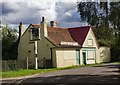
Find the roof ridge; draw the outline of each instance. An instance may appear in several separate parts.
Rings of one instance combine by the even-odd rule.
[[[30,25],[36,26],[40,26],[40,24],[32,24]]]
[[[64,28],[56,27],[46,26],[49,28],[61,29],[59,30],[63,29],[64,30],[68,28]]]
[[[80,28],[87,28],[92,26],[81,26],[79,27],[71,27],[66,29],[74,29],[77,28],[75,29]]]

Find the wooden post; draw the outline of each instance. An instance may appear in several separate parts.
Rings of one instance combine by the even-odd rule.
[[[28,55],[27,57],[27,70],[28,68]]]

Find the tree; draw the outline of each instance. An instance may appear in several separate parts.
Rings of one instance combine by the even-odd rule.
[[[99,19],[97,15],[99,15],[96,13],[98,13],[96,8],[96,4],[97,6],[98,4],[94,2],[85,3],[87,2],[80,2],[82,3],[78,3],[77,7],[78,5],[78,11],[80,14],[82,22],[83,21],[87,21],[90,25],[95,26],[97,26],[99,22],[98,23],[99,20],[97,19]]]
[[[77,4],[78,8],[78,12],[80,13],[81,19],[82,21],[86,21],[92,26],[93,26],[96,36],[101,46],[102,45],[106,46],[110,46],[114,43],[112,42],[114,39],[114,30],[109,29],[109,20],[108,16],[109,12],[108,14],[109,11],[107,5],[109,3],[105,2],[98,3],[96,2],[81,2]],[[111,38],[111,39],[109,38],[110,36]]]
[[[111,2],[110,5],[110,10],[109,21],[110,21],[112,26],[114,27],[112,28],[119,30],[120,32],[120,2]]]
[[[2,60],[10,60],[18,58],[17,57],[17,49],[18,45],[17,34],[17,30],[16,29],[12,29],[7,26],[3,26],[5,27],[2,27],[2,33],[1,31],[2,35]]]
[[[77,6],[78,8],[78,12],[80,13],[81,21],[87,21],[92,27],[93,25],[93,31],[94,31],[98,41],[100,45],[105,46],[107,46],[112,47],[110,48],[115,50],[110,50],[114,53],[116,53],[114,51],[118,52],[116,54],[118,56],[120,56],[120,29],[120,2],[110,2],[110,7],[108,7],[108,2],[99,2],[101,3],[95,2],[78,2]],[[115,58],[118,59],[118,58],[119,57]],[[113,55],[114,56],[115,54],[113,54]]]

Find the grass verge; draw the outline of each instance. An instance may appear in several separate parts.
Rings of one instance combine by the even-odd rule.
[[[24,76],[36,74],[40,73],[38,74],[47,72],[51,71],[60,70],[71,69],[83,67],[90,66],[97,66],[103,64],[101,63],[99,64],[94,64],[82,65],[72,66],[61,68],[51,68],[41,69],[33,70],[35,69],[22,70],[18,70],[10,71],[0,72],[0,76],[2,76],[2,78],[6,78],[15,77]]]
[[[9,71],[2,72],[2,78],[6,78],[15,77],[24,76],[31,75],[39,73],[43,73],[55,70],[57,68],[53,68],[49,69],[41,69],[33,70],[35,69],[30,69],[26,70],[28,69],[23,70],[19,70]]]

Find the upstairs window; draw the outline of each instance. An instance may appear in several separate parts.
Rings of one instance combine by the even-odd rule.
[[[40,39],[40,28],[31,28],[31,40],[35,40]]]
[[[93,45],[93,40],[92,39],[88,39],[88,45],[91,46]]]

